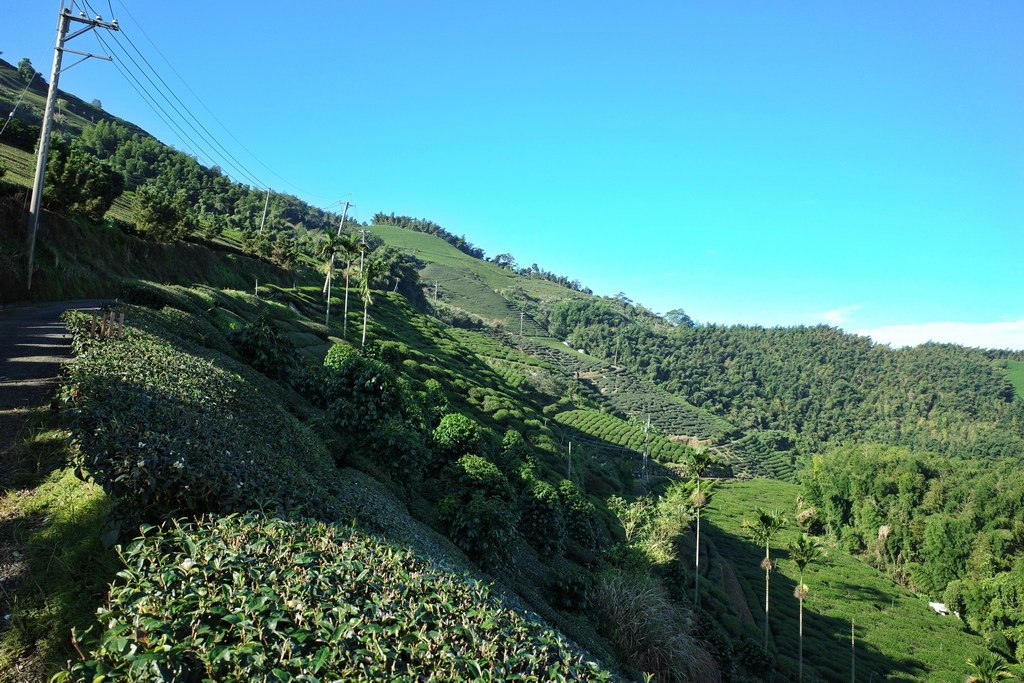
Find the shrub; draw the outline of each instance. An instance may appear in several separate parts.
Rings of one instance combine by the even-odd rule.
[[[587,570],[580,566],[563,560],[554,566],[549,574],[545,588],[550,601],[556,608],[564,610],[582,611],[589,602],[590,590],[594,580]]]
[[[380,361],[345,352],[338,352],[333,359],[329,357],[325,362],[329,362],[326,390],[329,406],[328,410],[333,424],[341,430],[370,430],[376,424],[390,417],[403,415],[410,412],[411,404],[408,394],[408,390],[393,369]],[[338,354],[345,356],[341,361],[337,359]],[[336,345],[333,349],[344,348]]]
[[[127,512],[147,520],[162,520],[173,514],[242,510],[258,506],[274,509],[304,508],[312,515],[325,518],[333,514],[334,467],[316,436],[239,373],[225,368],[210,359],[190,354],[150,332],[126,324],[124,337],[86,342],[90,319],[81,313],[64,316],[73,334],[77,358],[67,366],[67,378],[61,394],[67,406],[74,438],[76,467],[100,484]]]
[[[500,500],[478,494],[471,497],[468,501],[460,503],[450,497],[444,499],[438,507],[442,520],[446,522],[448,534],[452,541],[472,558],[487,566],[493,566],[507,555],[508,547],[514,532],[515,519],[507,504]]]
[[[465,455],[445,468],[442,478],[447,494],[438,505],[439,516],[446,526],[451,539],[470,556],[486,564],[493,564],[505,556],[514,531],[515,517],[513,506],[514,492],[507,480],[494,464],[481,456]]]
[[[397,417],[389,417],[378,424],[367,440],[366,453],[381,465],[395,478],[407,481],[416,481],[422,477],[430,453],[423,434],[414,428],[406,421]]]
[[[572,543],[576,544],[582,549],[589,551],[595,550],[599,544],[599,523],[595,506],[587,500],[573,481],[563,479],[558,485],[558,493],[563,510],[567,539]]]
[[[433,439],[441,454],[449,459],[471,452],[476,449],[479,437],[479,427],[476,422],[464,415],[457,413],[450,413],[442,417],[438,425],[433,432]]]
[[[468,454],[463,456],[446,468],[443,477],[446,483],[447,495],[464,501],[474,495],[479,494],[507,503],[513,502],[514,492],[508,481],[495,464],[483,457],[476,455]]]
[[[259,314],[255,319],[240,329],[231,331],[228,336],[229,340],[243,358],[254,368],[270,377],[286,378],[298,362],[297,352],[294,345],[285,334],[278,330],[266,312]]]
[[[345,362],[349,359],[358,355],[358,351],[354,346],[347,344],[340,344],[336,343],[329,348],[324,360],[323,366],[336,371],[340,370]]]
[[[552,555],[560,553],[564,547],[566,534],[565,523],[560,496],[554,486],[544,481],[534,481],[522,498],[520,523],[518,528],[527,541],[543,554]]]
[[[613,677],[550,628],[499,601],[485,584],[435,569],[409,552],[346,527],[250,514],[149,528],[122,552],[126,568],[111,587],[109,602],[98,615],[104,630],[93,642],[89,657],[57,675],[55,681],[202,680],[280,681],[285,680],[609,680]]]

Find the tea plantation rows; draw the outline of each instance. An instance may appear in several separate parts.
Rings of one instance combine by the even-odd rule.
[[[587,434],[612,444],[626,447],[635,453],[643,453],[645,442],[648,442],[649,456],[658,460],[683,463],[688,460],[690,449],[682,444],[671,441],[657,434],[645,434],[643,428],[609,414],[593,410],[572,410],[559,413],[554,417],[559,423],[578,429]]]

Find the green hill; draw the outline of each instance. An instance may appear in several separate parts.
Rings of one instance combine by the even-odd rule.
[[[4,468],[2,556],[19,558],[19,581],[4,582],[0,667],[39,681],[54,673],[71,680],[192,679],[391,678],[563,680],[792,681],[798,645],[794,571],[784,548],[796,535],[793,523],[773,541],[771,639],[761,647],[762,554],[741,524],[760,505],[794,516],[797,495],[821,497],[804,521],[826,544],[829,558],[808,570],[804,649],[807,680],[846,680],[851,619],[855,624],[858,679],[962,681],[970,658],[989,648],[1012,660],[1023,637],[1016,616],[1023,514],[1008,454],[1019,453],[1022,412],[1012,392],[1020,357],[935,345],[899,354],[827,328],[768,329],[676,326],[623,298],[598,298],[535,268],[523,273],[470,255],[440,237],[390,225],[371,226],[364,298],[354,293],[345,322],[337,274],[327,326],[319,268],[330,255],[326,213],[284,201],[266,234],[252,226],[259,195],[163,150],[159,153],[189,166],[195,200],[229,222],[218,231],[201,222],[148,231],[123,221],[50,213],[40,241],[36,297],[117,296],[108,307],[126,317],[125,335],[97,338],[85,316],[68,317],[77,358],[66,369],[53,412],[37,411]],[[688,480],[696,448],[717,459],[712,507],[704,516],[700,604],[693,603],[692,524],[701,497]],[[4,185],[0,277],[16,286],[21,276],[19,205]],[[965,621],[935,616],[907,586],[921,586],[963,602]],[[112,166],[135,164],[138,140],[106,126]],[[25,175],[25,154],[0,145],[15,183]],[[901,441],[903,449],[852,446],[823,454],[845,440]],[[644,440],[654,461],[641,468]],[[939,455],[911,452],[936,443]]]

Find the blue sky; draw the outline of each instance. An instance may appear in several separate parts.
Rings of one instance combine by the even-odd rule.
[[[483,247],[578,279],[603,295],[622,292],[657,311],[681,307],[702,322],[761,324],[833,324],[899,345],[933,339],[1024,350],[1024,2],[703,3],[509,2],[244,3],[89,0],[95,10],[114,17],[172,88],[259,180],[323,206],[350,196],[363,220],[379,210],[431,219]],[[184,147],[112,65],[93,60],[62,75],[61,86],[137,123],[173,145]],[[26,55],[48,76],[59,1],[15,0],[5,6],[0,48],[11,63]],[[99,50],[96,39],[83,35],[73,48]]]

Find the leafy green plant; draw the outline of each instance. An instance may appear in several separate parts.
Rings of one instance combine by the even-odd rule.
[[[253,371],[223,358],[235,371],[204,357],[190,354],[152,332],[126,324],[124,336],[99,341],[88,338],[89,318],[81,313],[64,316],[73,334],[78,357],[69,366],[61,395],[68,410],[75,448],[75,463],[81,473],[100,484],[127,515],[159,521],[173,514],[242,510],[260,505],[275,509],[301,508],[318,517],[330,517],[332,511],[334,468],[320,441],[304,426],[238,373]]]
[[[546,481],[534,481],[522,497],[519,530],[529,543],[546,555],[552,555],[560,553],[565,545],[566,529],[562,503],[557,489]]]
[[[478,424],[467,416],[457,413],[451,413],[442,417],[438,425],[433,432],[433,439],[442,455],[452,458],[456,458],[464,454],[469,453],[476,449],[480,432]]]
[[[556,632],[497,600],[485,584],[436,569],[409,553],[353,529],[296,519],[281,519],[251,513],[143,528],[143,535],[121,551],[126,566],[111,589],[109,604],[99,612],[102,633],[85,641],[90,655],[56,676],[54,681],[207,680],[281,681],[286,680],[506,680],[543,681],[612,680],[612,675],[585,657]]]
[[[298,361],[294,345],[275,325],[267,313],[261,312],[255,319],[241,328],[228,333],[229,340],[238,351],[240,355],[256,369],[271,377],[286,378]]]

